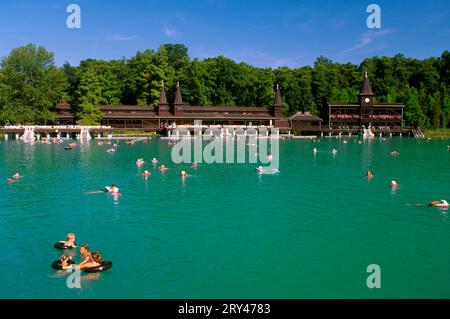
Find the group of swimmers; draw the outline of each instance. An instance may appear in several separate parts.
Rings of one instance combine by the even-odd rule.
[[[99,252],[89,252],[89,245],[84,244],[80,246],[80,255],[82,259],[80,263],[76,265],[73,263],[71,255],[65,253],[61,255],[59,259],[60,267],[62,270],[71,269],[80,269],[91,268],[100,266],[104,263],[104,259],[102,257]],[[61,244],[62,249],[74,249],[78,248],[75,242],[75,234],[69,233],[66,241],[59,241],[58,244]]]
[[[139,158],[136,162],[136,163],[138,167],[142,167],[144,164],[145,163],[144,158]],[[157,169],[161,172],[166,172],[169,168],[162,164]],[[143,173],[141,173],[141,176],[146,177],[147,177],[151,176],[151,172],[145,169]],[[184,178],[190,176],[190,175],[186,173],[187,172],[183,170],[182,172],[181,170],[181,177]],[[157,163],[158,165],[158,160],[155,158],[152,159],[152,164],[156,167]],[[194,162],[191,166],[191,168],[198,168],[198,162]]]

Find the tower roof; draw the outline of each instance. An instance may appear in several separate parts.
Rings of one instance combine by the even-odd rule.
[[[158,105],[168,105],[168,104],[165,91],[164,86],[164,82],[162,82],[162,84],[159,100]]]
[[[178,81],[177,83],[177,87],[175,97],[174,105],[182,105],[184,104],[182,98],[180,86]]]
[[[365,70],[365,75],[363,83],[361,90],[360,95],[369,96],[373,96],[374,94],[372,90],[368,76],[367,70],[366,72]]]
[[[275,97],[274,106],[279,107],[283,106],[282,105],[281,95],[279,87],[279,84],[277,84],[276,89],[276,95]]]

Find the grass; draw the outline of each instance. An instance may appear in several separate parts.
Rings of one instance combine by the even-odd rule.
[[[446,129],[428,129],[424,130],[424,134],[426,138],[450,138],[450,129],[448,128]]]

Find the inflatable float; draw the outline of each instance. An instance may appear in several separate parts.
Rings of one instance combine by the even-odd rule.
[[[112,266],[112,262],[110,261],[104,261],[101,265],[94,267],[83,268],[82,270],[85,272],[90,273],[95,273],[102,272],[111,268]]]

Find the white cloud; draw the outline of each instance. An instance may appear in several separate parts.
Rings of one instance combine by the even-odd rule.
[[[172,39],[175,38],[179,36],[178,32],[175,28],[164,25],[164,32],[166,35],[168,37]]]
[[[373,30],[365,32],[360,38],[358,44],[340,53],[345,54],[357,53],[364,49],[368,46],[373,44],[375,40],[380,39],[389,34],[390,34],[395,31],[391,29],[383,29],[379,30]],[[383,44],[381,46],[379,45],[373,47],[380,48],[384,48],[388,45]]]
[[[112,36],[108,36],[109,39],[115,41],[127,41],[135,39],[139,36],[135,35],[129,36],[120,36],[119,34],[115,34]]]

